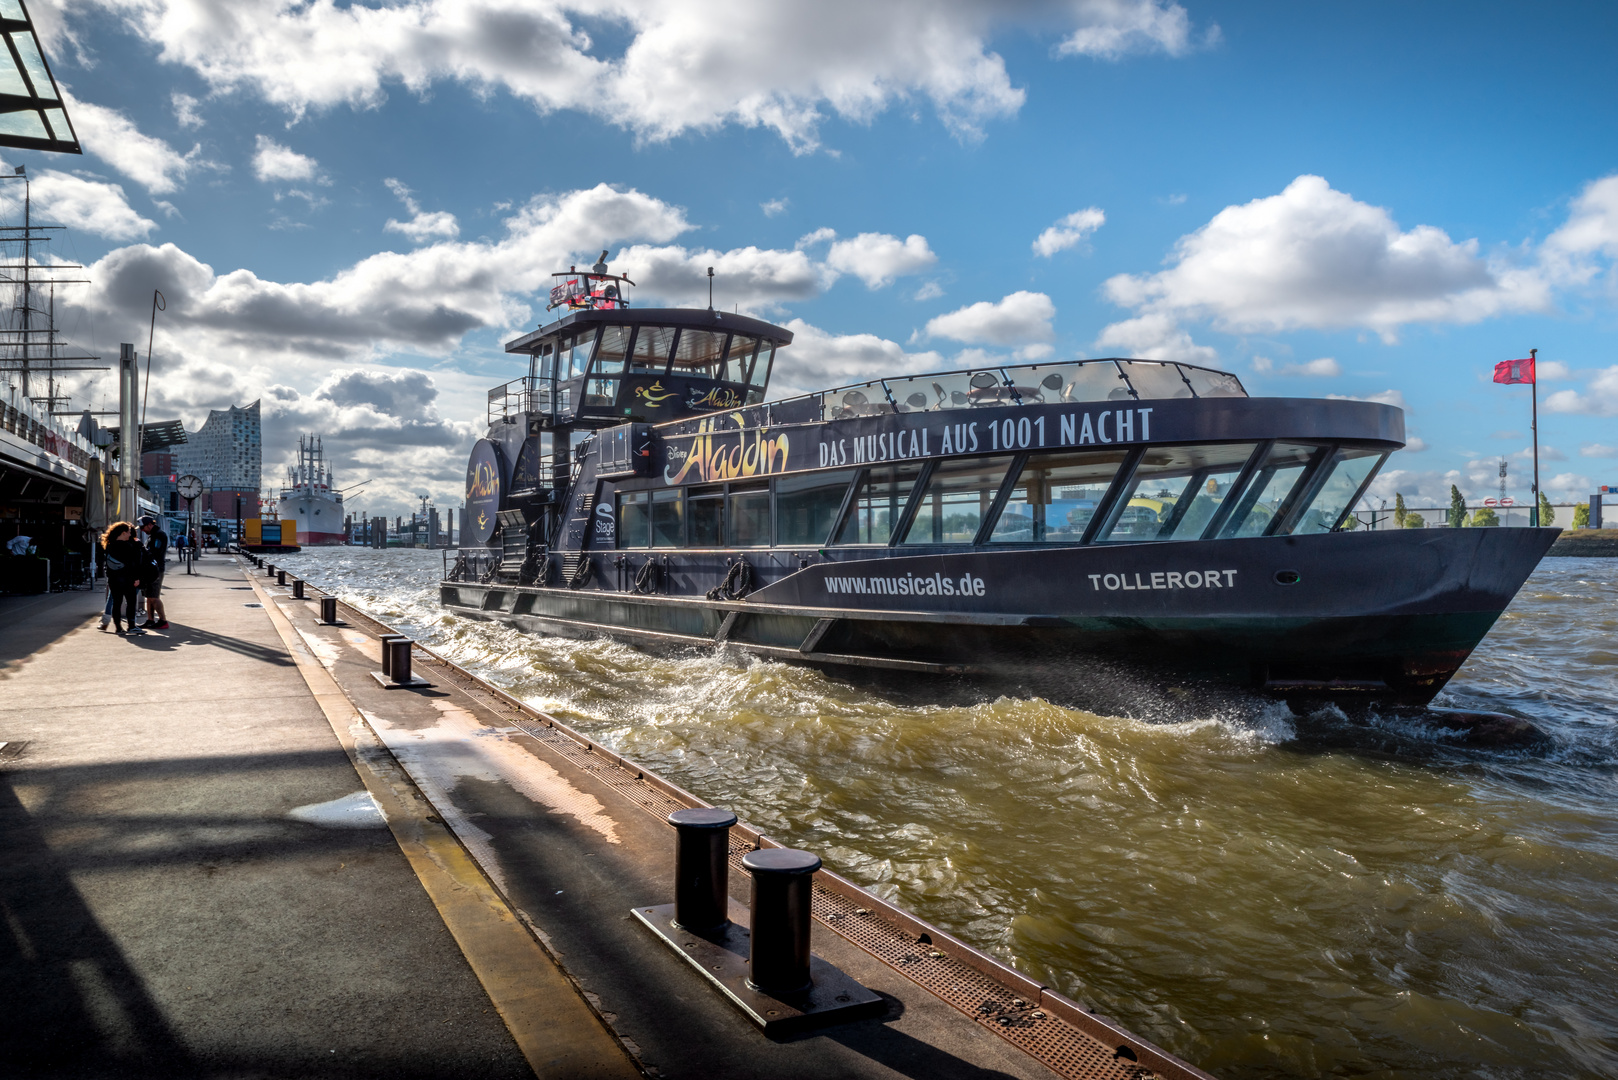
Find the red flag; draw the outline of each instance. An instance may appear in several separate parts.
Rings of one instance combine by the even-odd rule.
[[[1495,364],[1493,381],[1502,384],[1531,384],[1536,382],[1535,371],[1535,358],[1529,358],[1505,361]]]

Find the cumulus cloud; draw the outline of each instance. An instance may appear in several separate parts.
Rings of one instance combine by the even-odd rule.
[[[1079,245],[1105,223],[1105,214],[1101,209],[1091,206],[1067,215],[1042,232],[1032,243],[1032,249],[1036,254],[1049,258],[1059,252]]]
[[[1332,394],[1325,395],[1328,399],[1339,400],[1354,400],[1380,403],[1408,410],[1407,404],[1402,392],[1396,389],[1389,389],[1378,393],[1367,395],[1354,395]]]
[[[391,218],[384,224],[384,230],[397,232],[418,243],[440,239],[452,239],[459,235],[459,226],[455,215],[446,211],[424,212],[414,198],[410,189],[396,178],[387,178],[384,183],[401,201],[413,216],[410,220],[404,222]]]
[[[925,332],[928,337],[942,337],[966,343],[1005,346],[1048,342],[1055,336],[1051,321],[1057,311],[1047,294],[1019,290],[995,302],[981,301],[929,320]]]
[[[1612,416],[1618,415],[1618,366],[1611,366],[1597,373],[1588,383],[1582,392],[1571,389],[1557,391],[1548,396],[1543,403],[1548,412]]]
[[[807,299],[816,295],[836,277],[801,250],[761,249],[753,246],[721,252],[712,249],[690,250],[681,246],[658,246],[634,245],[618,254],[613,266],[632,277],[644,295],[679,305],[706,305],[709,285],[706,268],[714,267],[713,291],[715,307],[767,311],[790,301]]]
[[[1171,56],[1184,56],[1197,45],[1188,14],[1181,5],[1153,0],[1083,0],[1076,7],[1089,18],[1088,23],[1074,30],[1057,48],[1058,55],[1082,55],[1116,60],[1129,53],[1161,51]],[[1219,27],[1211,26],[1201,37],[1201,44],[1212,45],[1220,39]]]
[[[254,172],[257,179],[264,182],[285,181],[306,181],[318,179],[319,174],[318,162],[313,158],[299,153],[276,142],[268,136],[260,134],[256,138],[256,145],[253,161]]]
[[[795,317],[783,325],[794,333],[794,342],[784,357],[790,361],[777,364],[770,390],[772,398],[780,398],[892,374],[904,374],[938,369],[945,366],[943,357],[932,351],[908,352],[896,342],[866,333],[842,335],[831,334]]]
[[[793,0],[767,4],[736,0],[619,0],[580,19],[580,8],[566,0],[405,0],[383,6],[287,3],[234,5],[226,12],[197,0],[63,0],[71,22],[114,11],[169,62],[191,69],[217,92],[248,90],[296,117],[311,109],[376,106],[394,85],[422,95],[439,81],[455,81],[481,92],[501,89],[543,111],[577,109],[655,140],[729,124],[773,129],[798,153],[815,149],[827,114],[865,123],[893,104],[925,99],[948,129],[965,138],[976,137],[988,121],[1014,114],[1026,99],[987,40],[1004,26],[1055,27],[1065,35],[1057,53],[1106,58],[1152,50],[1183,56],[1194,42],[1184,9],[1158,0],[1039,0],[1009,6],[986,0],[890,0],[875,18],[869,5],[849,0]],[[602,48],[587,27],[600,24],[622,48]]]
[[[1483,259],[1474,240],[1455,242],[1442,230],[1424,225],[1403,232],[1386,209],[1357,201],[1317,176],[1299,176],[1280,194],[1225,208],[1206,225],[1177,242],[1169,268],[1153,274],[1115,276],[1103,286],[1109,300],[1140,313],[1210,321],[1219,329],[1236,332],[1275,332],[1300,329],[1368,328],[1392,341],[1404,324],[1432,322],[1470,323],[1509,311],[1545,310],[1551,301],[1547,284],[1537,271]]]
[[[1172,316],[1160,313],[1150,313],[1105,326],[1091,347],[1104,355],[1116,355],[1132,358],[1182,362],[1206,366],[1218,363],[1218,354],[1215,349],[1197,344]]]
[[[1571,203],[1568,220],[1548,237],[1542,246],[1542,257],[1550,271],[1563,280],[1573,283],[1587,282],[1598,274],[1600,268],[1594,257],[1618,258],[1618,174],[1591,181]]]
[[[123,188],[118,184],[85,178],[54,170],[46,170],[31,175],[30,187],[34,216],[116,241],[129,241],[147,236],[157,225],[130,207]],[[10,171],[10,166],[0,161],[0,167]],[[7,190],[0,197],[14,194]]]
[[[198,110],[200,103],[195,97],[179,92],[173,92],[170,97],[177,124],[185,128],[197,128],[203,126],[205,122]]]
[[[826,262],[831,269],[859,277],[870,290],[890,285],[896,277],[915,274],[935,264],[938,258],[931,250],[926,239],[914,233],[901,242],[896,236],[878,233],[861,233],[853,239],[834,242],[828,251]]]
[[[1595,458],[1609,458],[1618,457],[1618,446],[1595,443],[1583,445],[1579,451],[1581,456]]]
[[[760,204],[760,208],[766,217],[775,217],[786,211],[789,206],[789,199],[783,197],[766,201]]]
[[[213,163],[202,160],[200,143],[184,156],[177,152],[164,140],[142,133],[133,121],[121,112],[72,97],[64,93],[83,147],[156,196],[171,193],[184,184],[191,170],[198,166],[218,168]]]

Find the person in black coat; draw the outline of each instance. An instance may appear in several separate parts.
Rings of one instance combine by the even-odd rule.
[[[133,526],[128,521],[118,521],[109,526],[102,539],[102,544],[109,585],[113,599],[112,616],[118,635],[125,635],[121,614],[126,605],[130,625],[129,634],[138,635],[145,633],[134,623],[137,616],[135,590],[149,573],[150,566],[145,548],[133,538]]]

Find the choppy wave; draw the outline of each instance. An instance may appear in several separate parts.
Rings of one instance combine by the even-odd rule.
[[[1618,799],[1618,678],[1618,560],[1547,559],[1438,703],[1526,717],[1552,736],[1552,751],[1538,755],[1474,749],[1404,716],[1291,715],[1281,704],[1224,702],[1167,724],[1098,715],[1028,697],[932,702],[884,694],[807,669],[720,651],[657,657],[617,643],[531,636],[445,614],[436,605],[439,553],[325,548],[285,559],[287,565],[509,690],[788,842],[816,850],[834,867],[1224,1077],[1312,1076],[1467,1077],[1608,1076],[1618,1074]]]

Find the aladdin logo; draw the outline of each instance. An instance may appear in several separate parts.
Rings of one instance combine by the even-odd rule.
[[[655,407],[667,400],[676,396],[676,391],[664,391],[660,381],[652,383],[650,387],[644,386],[636,387],[634,392],[635,396],[643,399],[648,406]]]
[[[696,388],[692,389],[687,403],[688,407],[695,408],[728,409],[742,406],[742,399],[735,391],[724,387],[714,387],[705,394],[700,394]]]
[[[468,498],[482,498],[497,497],[499,493],[499,481],[498,474],[492,462],[485,461],[477,464],[473,479],[468,491]]]
[[[479,531],[484,530],[487,526],[488,521],[487,514],[480,512],[477,520]]]
[[[688,478],[698,481],[712,481],[773,474],[785,470],[788,461],[789,441],[785,433],[770,438],[760,429],[739,438],[733,443],[728,439],[718,440],[712,432],[706,430],[694,437],[688,447],[672,448],[669,454],[669,470],[673,470],[677,462],[684,462],[677,472],[665,471],[665,482],[672,485],[686,482]],[[712,424],[712,420],[703,420],[704,429]]]

